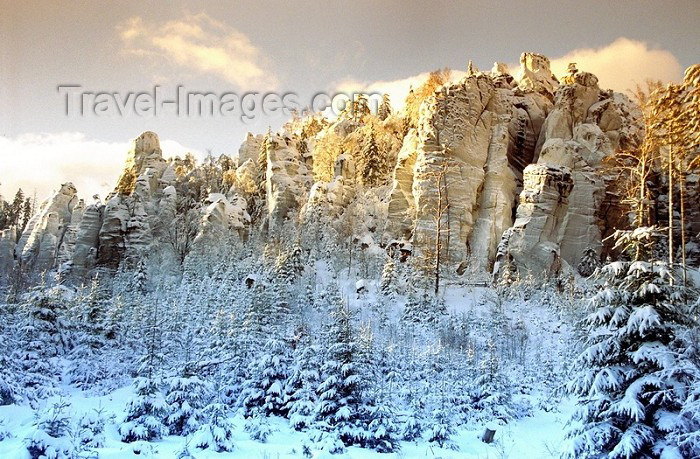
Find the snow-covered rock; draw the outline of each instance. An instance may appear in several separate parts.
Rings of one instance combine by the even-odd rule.
[[[96,203],[87,206],[84,211],[77,232],[72,259],[72,274],[78,278],[82,278],[94,267],[97,260],[97,251],[99,244],[99,235],[103,220],[104,205],[100,203]]]
[[[525,53],[521,60],[521,86],[516,88],[505,66],[496,64],[491,73],[474,72],[458,82],[446,85],[423,103],[417,129],[408,132],[398,157],[383,240],[412,238],[417,248],[424,251],[434,247],[439,195],[442,194],[444,210],[441,231],[448,228],[449,238],[443,235],[447,262],[453,269],[470,261],[487,273],[494,260],[497,246],[503,232],[512,225],[512,216],[523,168],[533,160],[539,133],[552,104],[549,99],[557,82],[549,71],[549,62],[541,56]]]
[[[245,237],[245,231],[250,221],[250,217],[247,212],[247,204],[245,199],[240,196],[235,196],[230,202],[224,194],[213,193],[208,196],[204,204],[208,204],[204,211],[199,231],[194,241],[194,244],[206,244],[218,240],[226,241],[232,233],[241,238]]]
[[[4,275],[9,274],[14,264],[14,253],[16,241],[16,228],[12,226],[7,229],[0,231],[0,273],[4,273],[0,277],[0,282],[2,282]]]
[[[524,172],[524,189],[521,194],[515,222],[512,227],[505,231],[498,249],[498,254],[494,268],[497,274],[506,261],[514,262],[521,275],[531,273],[536,276],[558,276],[570,270],[566,262],[562,262],[559,251],[559,245],[561,238],[562,224],[568,212],[568,198],[574,185],[570,170],[565,167],[556,167],[545,164],[534,164],[527,167]]]
[[[38,212],[33,216],[15,249],[17,258],[28,272],[38,273],[50,269],[54,266],[60,245],[67,229],[71,223],[73,211],[79,201],[76,189],[72,183],[64,183],[52,196],[42,203]]]
[[[281,136],[276,134],[266,139],[265,144],[267,159],[266,182],[266,193],[268,217],[268,227],[271,233],[289,217],[296,217],[308,195],[312,180],[303,158],[293,145]]]

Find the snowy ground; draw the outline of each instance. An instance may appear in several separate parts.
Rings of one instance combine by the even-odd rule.
[[[325,453],[315,457],[330,457],[338,459],[387,458],[512,458],[517,459],[558,457],[558,451],[563,438],[564,425],[571,414],[573,404],[569,400],[560,406],[558,412],[536,411],[534,416],[514,422],[497,430],[494,444],[488,445],[480,441],[482,430],[460,430],[453,440],[459,447],[458,451],[446,450],[427,443],[402,443],[400,452],[391,454],[381,454],[370,450],[353,447],[349,447],[346,454],[332,455]],[[265,444],[252,440],[243,428],[243,420],[236,417],[235,422],[239,428],[235,438],[235,451],[228,453],[218,453],[190,448],[191,453],[197,458],[229,458],[271,459],[303,457],[301,453],[302,442],[306,441],[306,435],[289,428],[286,420],[281,418],[271,418],[271,425],[274,431]],[[171,435],[158,442],[126,444],[120,441],[116,426],[112,421],[106,428],[106,446],[98,450],[100,458],[111,459],[135,457],[175,458],[185,445],[186,439]],[[21,459],[30,457],[22,441],[32,431],[33,415],[29,406],[0,406],[0,418],[4,419],[11,437],[0,442],[0,459]],[[106,417],[118,420],[123,416],[124,401],[130,397],[131,387],[126,387],[102,397],[86,397],[75,391],[70,398],[71,410],[78,415],[93,409],[104,408]],[[143,448],[138,455],[133,449]]]

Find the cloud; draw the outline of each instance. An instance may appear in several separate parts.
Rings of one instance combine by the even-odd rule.
[[[583,48],[574,50],[561,57],[551,60],[551,70],[559,78],[566,74],[567,67],[570,62],[576,62],[579,70],[593,73],[598,77],[601,88],[610,88],[620,92],[624,92],[635,87],[637,83],[643,84],[647,79],[660,80],[664,82],[679,81],[682,77],[682,67],[677,58],[669,51],[653,48],[644,42],[621,37],[608,45],[598,48]]]
[[[350,78],[345,79],[340,81],[335,85],[336,91],[347,94],[356,92],[388,94],[390,98],[392,107],[396,110],[400,110],[404,105],[406,97],[410,91],[411,87],[416,88],[422,85],[428,78],[430,72],[423,72],[423,73],[405,78],[393,80],[382,80],[371,82],[365,82]],[[451,80],[455,81],[463,78],[466,72],[451,70]]]
[[[181,20],[172,20],[160,24],[147,22],[137,15],[117,25],[117,31],[124,46],[124,52],[136,56],[161,62],[173,63],[182,68],[205,74],[213,74],[242,90],[271,90],[276,88],[278,84],[277,78],[271,72],[266,60],[258,48],[254,46],[247,36],[222,22],[216,20],[203,13],[193,15],[188,15]]]
[[[4,165],[0,171],[0,192],[6,200],[11,198],[20,186],[29,197],[36,191],[38,199],[42,200],[63,183],[68,181],[73,182],[82,198],[89,198],[95,194],[105,197],[114,187],[123,168],[131,142],[107,142],[88,138],[84,133],[70,132],[25,134],[13,138],[0,137],[0,164]],[[165,157],[180,155],[190,151],[201,157],[201,153],[191,150],[172,140],[162,140],[161,145]]]

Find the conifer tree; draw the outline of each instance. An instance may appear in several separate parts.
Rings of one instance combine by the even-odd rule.
[[[84,295],[80,295],[72,308],[73,318],[73,327],[76,331],[75,345],[70,354],[71,364],[69,371],[70,382],[80,388],[86,389],[107,378],[109,374],[108,364],[105,353],[107,345],[105,337],[105,302],[100,291],[99,280],[96,276],[92,281],[88,292]]]
[[[316,423],[322,430],[335,433],[346,446],[360,443],[364,441],[365,435],[360,410],[362,403],[363,390],[360,386],[362,379],[359,373],[360,369],[356,361],[357,347],[353,334],[349,309],[341,301],[336,304],[332,314],[332,320],[325,333],[328,347],[326,353],[324,362],[321,368],[321,383],[316,390],[319,398],[315,411],[315,417]]]
[[[396,269],[394,257],[387,257],[386,261],[384,265],[381,277],[380,286],[380,291],[385,295],[390,296],[396,291],[395,281],[396,283]]]
[[[70,416],[68,412],[69,404],[63,400],[59,400],[37,416],[34,431],[24,440],[31,459],[51,458],[60,459],[71,459],[78,456],[78,452],[72,438],[72,431],[71,427]]]
[[[359,168],[359,174],[360,182],[368,188],[372,188],[383,184],[385,178],[387,166],[386,159],[380,151],[376,138],[375,126],[370,124],[368,133],[363,140],[358,162]]]
[[[13,356],[13,350],[17,348],[18,344],[17,333],[16,314],[10,312],[8,305],[0,304],[0,315],[4,319],[0,323],[0,406],[8,405],[19,402],[22,398],[22,394],[19,381],[20,377],[20,368],[19,364],[16,360],[16,354]]]
[[[138,377],[134,379],[135,396],[128,404],[125,418],[119,429],[122,441],[130,442],[141,440],[149,441],[160,438],[168,433],[168,429],[164,423],[170,410],[161,390],[162,381],[160,375],[160,371],[164,358],[161,351],[161,329],[162,322],[159,315],[158,300],[150,305],[149,324],[145,336],[147,353],[141,359],[138,373]]]
[[[68,324],[65,317],[65,290],[61,287],[47,288],[45,284],[40,284],[29,293],[25,301],[20,307],[21,319],[19,333],[19,345],[13,354],[21,372],[21,384],[27,391],[30,400],[42,399],[52,394],[55,390],[59,377],[58,357],[63,355],[69,348]]]
[[[169,426],[170,434],[187,436],[198,430],[205,420],[204,408],[209,402],[211,395],[211,387],[207,382],[194,375],[186,368],[184,374],[169,379],[165,400],[170,411],[164,423]]]
[[[392,111],[389,95],[385,93],[382,98],[382,102],[379,107],[378,114],[379,117],[382,121],[387,119],[391,115]]]
[[[286,406],[291,427],[298,431],[306,429],[312,425],[315,406],[318,398],[315,391],[320,382],[321,351],[318,345],[314,344],[308,336],[304,336],[297,344],[294,354],[293,365],[287,383],[287,391],[289,395],[286,401]]]
[[[616,246],[623,249],[633,261],[617,261],[603,267],[600,274],[603,287],[591,300],[592,313],[586,318],[587,348],[575,361],[575,376],[568,386],[570,393],[578,397],[579,405],[568,433],[570,441],[567,457],[659,457],[675,452],[679,447],[675,439],[680,432],[695,428],[680,413],[691,381],[693,365],[677,352],[678,334],[690,324],[681,289],[672,282],[673,273],[666,262],[654,259],[651,255],[660,233],[654,228],[641,227],[634,230],[616,233]]]
[[[203,412],[206,418],[206,423],[200,426],[194,436],[194,444],[197,448],[204,449],[208,448],[218,453],[225,452],[231,452],[234,448],[233,436],[234,432],[234,427],[229,417],[230,410],[228,406],[220,400],[215,401],[206,406]]]
[[[582,255],[580,262],[577,266],[577,270],[580,275],[586,277],[590,277],[594,273],[596,269],[600,267],[600,261],[598,255],[595,250],[591,248],[587,248]]]
[[[265,416],[273,415],[286,416],[288,411],[287,404],[288,395],[286,384],[291,363],[290,347],[282,340],[272,336],[267,341],[263,349],[262,355],[258,355],[251,363],[250,378],[244,382],[240,397],[240,404],[243,408],[245,416],[249,417],[258,412]]]

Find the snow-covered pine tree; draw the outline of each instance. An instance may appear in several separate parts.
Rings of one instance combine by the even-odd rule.
[[[216,400],[205,407],[203,412],[206,418],[206,423],[202,424],[194,435],[193,439],[195,447],[202,449],[209,448],[216,452],[231,452],[234,448],[233,436],[234,430],[234,426],[229,417],[230,408],[220,400]]]
[[[486,422],[501,422],[506,423],[514,417],[511,394],[513,390],[506,376],[500,367],[500,361],[496,344],[493,339],[488,339],[486,343],[485,356],[479,364],[479,374],[474,383],[474,390],[472,396],[473,407],[478,411],[478,415]]]
[[[386,356],[383,350],[387,347],[382,345],[381,350],[377,347],[375,335],[369,323],[359,329],[357,358],[362,394],[362,404],[359,409],[360,416],[364,425],[364,437],[361,442],[361,446],[385,453],[394,452],[400,448],[398,429],[396,422],[396,416],[397,408],[388,389],[388,374]]]
[[[375,128],[373,124],[368,124],[368,132],[363,139],[358,161],[360,182],[367,188],[373,188],[383,184],[385,177],[387,167],[386,160],[380,150],[377,142]]]
[[[403,418],[403,421],[400,427],[400,437],[405,441],[419,441],[422,437],[425,427],[425,421],[423,416],[424,406],[424,402],[417,390],[414,389],[409,391],[409,402],[407,411]]]
[[[382,98],[382,101],[378,109],[378,116],[381,121],[385,120],[391,115],[392,111],[389,95],[385,93]]]
[[[149,376],[145,375],[134,379],[135,396],[128,404],[124,421],[118,428],[123,442],[130,442],[142,440],[149,441],[161,438],[169,432],[164,422],[170,410],[161,391],[161,379],[155,375]]]
[[[400,449],[399,436],[399,429],[396,423],[396,414],[394,405],[387,398],[381,398],[369,406],[367,414],[368,415],[367,436],[363,446],[373,449],[381,453],[389,453],[398,451]]]
[[[666,262],[653,259],[654,246],[660,235],[655,227],[642,227],[634,230],[616,232],[616,247],[624,249],[632,261],[617,261],[604,266],[600,272],[602,288],[591,300],[592,313],[586,318],[587,348],[574,363],[575,374],[568,387],[570,393],[580,399],[567,435],[571,442],[565,455],[572,458],[601,457],[621,458],[642,457],[691,457],[696,453],[677,443],[677,437],[698,427],[680,414],[688,395],[688,387],[691,381],[693,365],[675,350],[678,334],[690,323],[681,288],[675,282],[674,275]]]
[[[382,272],[380,284],[380,290],[384,295],[388,296],[392,296],[396,291],[396,269],[394,257],[387,257]]]
[[[108,364],[105,360],[105,351],[107,347],[104,324],[106,311],[105,302],[100,291],[99,277],[94,277],[86,294],[81,294],[74,303],[71,309],[73,330],[75,330],[75,344],[69,356],[71,362],[69,372],[69,376],[71,383],[84,390],[92,387],[109,376]]]
[[[601,266],[600,259],[598,255],[594,249],[589,247],[583,253],[579,262],[577,266],[577,270],[580,275],[584,277],[590,277],[595,271],[595,270]]]
[[[161,390],[162,381],[159,374],[164,358],[161,352],[161,338],[160,334],[161,320],[158,311],[158,299],[150,305],[151,310],[149,323],[145,337],[147,352],[141,360],[138,373],[138,377],[134,379],[135,396],[128,404],[124,421],[118,428],[123,442],[130,442],[144,440],[148,441],[160,438],[169,432],[164,422],[170,410]]]
[[[187,436],[195,432],[205,420],[203,410],[210,400],[211,396],[211,387],[209,383],[192,374],[186,369],[183,375],[169,378],[165,401],[168,405],[169,413],[165,421],[171,434]]]
[[[49,288],[41,284],[29,292],[20,307],[20,325],[18,346],[13,355],[13,359],[18,363],[20,370],[20,384],[26,392],[30,400],[34,400],[46,398],[54,392],[58,381],[59,372],[57,358],[64,353],[69,346],[69,337],[65,334],[69,328],[65,316],[65,304],[68,300],[69,293],[66,288],[59,286]]]
[[[448,397],[449,397],[446,381],[441,381],[435,389],[435,395],[437,402],[432,407],[430,424],[427,430],[427,440],[431,443],[437,443],[440,447],[455,450],[459,448],[451,438],[457,433],[454,425],[455,417],[452,404]]]
[[[287,390],[287,380],[291,365],[291,350],[286,342],[276,337],[272,337],[267,340],[261,355],[258,355],[251,363],[250,378],[244,382],[238,402],[242,406],[245,417],[251,417],[257,410],[264,416],[276,415],[285,417],[288,411],[287,404],[288,395]]]
[[[317,396],[315,391],[320,381],[319,369],[321,365],[321,352],[319,346],[312,341],[309,336],[304,336],[298,341],[293,357],[293,363],[287,383],[286,392],[289,394],[285,406],[291,427],[298,431],[304,430],[312,425]]]
[[[277,258],[275,266],[275,271],[277,278],[281,281],[290,284],[292,284],[303,275],[304,270],[304,266],[302,262],[302,248],[296,243],[291,249],[282,251]]]
[[[243,320],[243,345],[247,355],[253,354],[259,351],[267,339],[267,335],[272,329],[274,316],[273,311],[273,299],[269,287],[263,284],[262,280],[258,280],[253,288],[253,292],[246,306],[245,314]]]
[[[57,459],[72,459],[76,457],[78,453],[76,446],[72,437],[73,433],[71,427],[70,414],[68,410],[71,405],[64,400],[59,400],[37,415],[34,428],[28,437],[25,438],[25,445],[32,459],[48,458]]]
[[[4,304],[0,304],[0,315],[3,319],[0,323],[0,406],[17,403],[22,399],[22,393],[19,382],[20,372],[20,368],[19,363],[15,360],[16,355],[12,351],[18,347],[17,339],[16,314],[10,310],[8,305]]]
[[[319,398],[315,411],[315,422],[320,429],[335,432],[345,445],[361,444],[367,436],[360,410],[362,403],[363,391],[361,386],[362,378],[359,373],[360,369],[356,360],[358,352],[351,323],[351,316],[349,308],[341,301],[338,300],[332,313],[332,319],[325,331],[324,338],[326,342],[327,350],[325,354],[325,360],[321,368],[321,383],[316,390]]]
[[[700,371],[696,371],[690,394],[681,411],[685,421],[690,427],[686,427],[681,431],[678,432],[676,437],[681,450],[688,452],[690,457],[700,457]]]
[[[104,447],[105,441],[105,435],[104,431],[107,420],[105,417],[105,411],[102,407],[88,411],[79,417],[77,428],[77,439],[83,449],[92,449]]]
[[[425,325],[437,323],[446,313],[446,307],[442,300],[431,295],[429,290],[424,288],[418,293],[414,292],[410,292],[402,314],[402,320],[406,323],[412,323]]]

